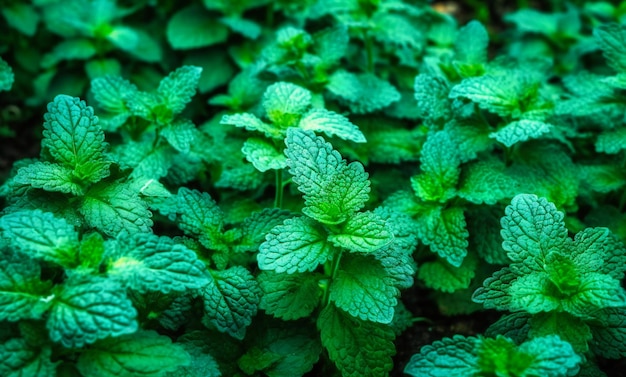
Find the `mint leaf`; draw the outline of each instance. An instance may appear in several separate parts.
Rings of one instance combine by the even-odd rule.
[[[598,136],[595,146],[596,151],[602,153],[612,154],[616,154],[625,149],[626,149],[626,132],[621,128],[617,129],[603,132]]]
[[[387,324],[392,321],[399,291],[393,286],[393,281],[379,262],[373,262],[372,258],[355,255],[345,255],[341,261],[341,266],[330,286],[330,300],[334,302],[336,306],[351,315],[363,320]]]
[[[211,249],[220,242],[219,238],[222,231],[222,224],[224,220],[224,214],[208,193],[203,193],[196,190],[191,190],[182,186],[178,191],[178,207],[177,212],[181,215],[178,225],[186,234],[198,237],[201,243],[206,247]]]
[[[404,373],[414,376],[445,377],[464,377],[478,374],[480,370],[478,367],[478,358],[474,351],[480,339],[472,337],[464,337],[460,335],[456,335],[452,338],[444,338],[429,345],[423,346],[419,353],[413,355],[404,369]]]
[[[250,131],[256,131],[261,132],[270,138],[283,139],[284,135],[283,130],[264,122],[253,114],[245,113],[240,114],[224,115],[219,124],[235,125],[233,126],[244,128]]]
[[[601,355],[606,358],[613,359],[617,359],[626,355],[626,327],[623,325],[626,318],[626,313],[623,307],[617,308],[608,308],[601,310],[593,315],[593,320],[589,321],[590,329],[593,336],[588,345],[596,355]]]
[[[421,73],[416,76],[414,84],[415,98],[417,101],[417,105],[419,117],[430,123],[439,122],[446,122],[451,114],[448,96],[450,90],[448,82],[444,78],[425,73]]]
[[[622,25],[614,23],[601,25],[594,29],[593,33],[603,52],[609,66],[619,73],[626,72],[626,28]]]
[[[214,17],[201,6],[195,4],[181,9],[170,17],[166,29],[166,36],[169,43],[174,50],[185,50],[210,46],[225,41],[228,36],[228,30],[225,26],[218,23]]]
[[[469,232],[467,230],[467,226],[463,209],[457,207],[453,207],[444,209],[440,207],[433,207],[424,212],[422,216],[417,220],[418,225],[416,229],[420,240],[425,244],[429,246],[431,250],[447,260],[452,266],[459,267],[467,253]]]
[[[287,167],[286,159],[283,153],[277,149],[274,145],[264,139],[256,138],[248,138],[242,148],[242,152],[248,161],[252,163],[256,169],[262,172],[269,170],[279,170]]]
[[[458,33],[454,44],[455,54],[455,59],[464,63],[475,64],[483,64],[487,62],[487,53],[489,38],[487,31],[483,25],[478,21],[472,20],[458,30]]]
[[[330,143],[325,142],[323,138],[315,136],[312,132],[291,127],[287,132],[285,153],[288,159],[289,171],[293,176],[293,181],[298,185],[298,189],[304,193],[305,205],[303,211],[306,215],[324,223],[336,224],[344,221],[354,212],[362,208],[369,197],[370,185],[367,174],[360,163],[355,162],[347,164],[338,152],[334,150]]]
[[[245,219],[241,225],[242,236],[239,243],[236,247],[238,250],[245,251],[258,251],[259,247],[265,240],[266,235],[276,226],[283,224],[283,221],[292,217],[292,214],[288,211],[275,208],[265,208],[262,210],[254,213]]]
[[[210,273],[212,277],[201,292],[204,303],[205,314],[208,320],[218,331],[226,333],[237,339],[244,339],[246,328],[251,322],[256,313],[260,299],[258,284],[248,270],[241,266],[237,266],[223,271],[214,271]]]
[[[196,138],[195,132],[197,127],[188,119],[177,119],[162,129],[162,135],[174,149],[182,153],[186,153],[190,152],[191,147]]]
[[[105,158],[105,150],[107,146],[104,140],[104,133],[98,125],[98,119],[94,114],[93,109],[79,99],[60,94],[48,106],[48,111],[44,116],[44,126],[42,148],[46,149],[58,163],[73,170],[75,176],[78,180],[90,182],[97,182],[109,175],[109,163]]]
[[[121,286],[114,282],[100,277],[92,277],[76,275],[68,280],[54,298],[52,306],[46,325],[49,330],[50,339],[68,348],[80,348],[87,344],[91,344],[100,339],[134,333],[138,327],[136,319],[137,313]]]
[[[422,280],[427,287],[449,293],[469,287],[472,279],[474,278],[478,260],[470,254],[464,259],[462,264],[457,267],[453,266],[443,259],[439,259],[423,263],[419,266],[418,273],[418,278]]]
[[[540,120],[522,119],[510,123],[496,131],[491,133],[489,137],[493,138],[508,147],[512,146],[516,143],[538,138],[542,135],[548,133],[553,129],[553,125]]]
[[[51,284],[47,281],[41,281],[41,270],[38,263],[21,253],[5,251],[0,253],[0,321],[7,321],[14,322],[26,319],[40,319],[50,305],[46,297],[50,294],[50,288]]]
[[[41,377],[55,376],[57,363],[51,360],[52,354],[52,350],[50,346],[35,347],[23,338],[12,338],[1,344],[0,345],[0,375],[8,377],[20,377],[24,376]]]
[[[345,248],[353,252],[359,252],[366,253],[374,251],[389,244],[393,241],[394,236],[390,228],[385,221],[375,213],[367,211],[368,212],[360,212],[356,213],[346,221],[338,231],[328,236],[328,241],[332,242],[335,246]]]
[[[453,98],[465,97],[478,104],[481,108],[497,114],[503,117],[511,115],[515,116],[520,114],[520,105],[519,103],[520,93],[523,89],[517,79],[513,79],[508,75],[501,74],[499,75],[487,75],[479,77],[465,79],[459,84],[453,87],[449,94],[449,98]]]
[[[352,141],[358,143],[365,143],[366,141],[365,137],[358,127],[349,121],[345,116],[323,109],[312,109],[302,117],[298,125],[300,128],[317,132],[324,132],[328,137],[336,136],[342,139]]]
[[[293,320],[309,316],[319,304],[321,300],[322,294],[319,284],[324,275],[313,273],[302,273],[286,274],[276,273],[272,271],[262,271],[258,278],[259,285],[262,293],[259,307],[269,314],[284,320]]]
[[[55,192],[68,193],[79,196],[84,194],[84,188],[76,178],[72,169],[61,165],[47,162],[35,162],[20,169],[14,179],[16,183],[27,185],[47,191]]]
[[[0,91],[9,91],[13,84],[14,80],[14,76],[13,71],[6,61],[0,57]]]
[[[195,95],[202,70],[202,68],[194,66],[183,66],[172,72],[160,82],[156,92],[162,97],[164,105],[174,114],[180,113],[191,100],[191,98]]]
[[[399,101],[401,97],[397,89],[388,82],[379,78],[372,74],[356,74],[340,70],[334,73],[330,78],[326,88],[335,96],[349,107],[352,113],[361,114],[370,113],[384,108],[395,102]]]
[[[104,185],[90,189],[78,210],[84,217],[87,223],[92,226],[111,236],[116,236],[121,232],[129,233],[148,232],[153,224],[151,219],[152,213],[147,209],[147,205],[140,199],[138,195],[127,186],[122,184]]]
[[[268,87],[264,94],[262,103],[268,118],[275,124],[282,128],[292,127],[296,126],[299,120],[306,110],[311,104],[312,97],[310,91],[294,84],[283,82],[278,82]]]
[[[0,218],[0,229],[3,235],[11,239],[11,243],[24,252],[29,254],[33,257],[43,259],[69,268],[77,266],[78,232],[65,219],[56,217],[51,213],[38,210],[24,210],[7,214]]]
[[[422,173],[412,178],[412,184],[417,196],[426,201],[445,201],[456,195],[456,187],[460,173],[460,157],[458,153],[458,146],[454,143],[449,134],[445,131],[440,131],[429,135],[422,148],[420,159]]]
[[[257,256],[259,268],[263,270],[273,270],[274,272],[291,274],[297,272],[312,271],[332,257],[333,249],[327,240],[327,234],[324,228],[312,220],[305,217],[298,217],[285,220],[283,224],[275,227],[267,234],[266,240],[259,248],[259,252]]]
[[[392,357],[395,352],[395,348],[393,344],[394,334],[391,327],[374,322],[362,321],[344,313],[332,305],[328,305],[321,312],[317,321],[317,326],[320,330],[322,344],[328,352],[330,358],[335,364],[344,377],[360,377],[364,376],[381,377],[388,376],[393,366]]]
[[[106,256],[108,263],[107,275],[119,281],[123,285],[142,293],[153,291],[161,292],[165,294],[175,291],[182,292],[186,290],[199,288],[207,283],[205,273],[206,269],[205,264],[198,260],[195,253],[183,245],[176,243],[168,237],[158,237],[152,234],[135,234],[132,238],[122,238],[118,239],[113,250],[109,250]]]
[[[37,29],[37,26],[40,20],[40,15],[31,4],[16,3],[15,4],[11,4],[3,8],[1,12],[8,24],[22,33],[30,37],[34,35]]]
[[[169,337],[160,335],[153,331],[139,331],[139,332],[114,338],[108,338],[100,341],[81,353],[77,362],[77,368],[84,376],[98,377],[133,376],[160,377],[177,368],[189,364],[189,356],[186,351],[179,346],[172,343]]]

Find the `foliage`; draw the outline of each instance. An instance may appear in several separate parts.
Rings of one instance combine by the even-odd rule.
[[[430,375],[603,376],[606,359],[626,358],[626,293],[622,287],[626,262],[625,172],[626,7],[606,2],[553,1],[531,9],[524,0],[507,6],[473,1],[454,3],[463,11],[455,16],[442,2],[386,0],[214,1],[6,0],[0,10],[4,34],[0,35],[0,326],[0,376],[351,376]],[[424,315],[437,326],[467,317],[487,321],[484,310],[505,312],[483,334],[451,332],[419,350],[398,348],[408,339],[423,339],[414,325]]]

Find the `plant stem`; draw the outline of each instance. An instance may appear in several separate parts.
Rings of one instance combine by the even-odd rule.
[[[341,248],[338,253],[334,257],[331,261],[330,270],[330,275],[328,281],[328,283],[324,289],[324,293],[322,301],[322,307],[326,307],[329,303],[329,288],[336,276],[339,269],[341,259],[343,252]]]
[[[275,172],[275,196],[274,207],[277,208],[282,208],[283,202],[283,184],[282,173],[283,173],[282,169],[276,169]]]

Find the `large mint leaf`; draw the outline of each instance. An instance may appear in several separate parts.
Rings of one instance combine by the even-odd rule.
[[[123,287],[112,281],[101,277],[90,277],[78,275],[67,280],[54,298],[53,304],[46,325],[49,330],[50,339],[68,348],[79,348],[95,342],[100,339],[134,333],[139,326],[136,320],[137,312],[128,298]]]
[[[100,107],[109,112],[116,114],[122,114],[131,113],[127,106],[127,98],[131,97],[138,92],[138,88],[129,81],[117,76],[108,75],[96,78],[91,81],[91,90]]]
[[[51,213],[42,211],[38,210],[24,210],[10,213],[0,218],[0,229],[3,235],[11,239],[11,243],[20,249],[34,257],[39,258],[67,267],[74,267],[77,263],[79,241],[77,231],[65,219],[56,217]]]
[[[181,187],[178,192],[178,207],[177,212],[181,214],[178,226],[188,235],[198,237],[199,241],[207,248],[214,248],[220,243],[220,239],[224,218],[224,214],[208,193],[204,193],[199,191]]]
[[[336,306],[349,314],[362,320],[388,324],[392,321],[399,291],[395,288],[393,279],[387,273],[381,264],[372,258],[358,255],[345,255],[341,261],[341,266],[338,271],[336,277],[332,282],[330,288],[330,300],[334,302]]]
[[[41,281],[41,272],[39,264],[22,253],[13,253],[8,252],[0,252],[0,321],[9,321],[13,322],[25,319],[39,319],[48,308],[50,304],[46,296],[50,294],[50,283],[46,281]]]
[[[290,273],[312,271],[332,257],[333,248],[327,240],[326,230],[313,220],[303,217],[284,220],[283,224],[275,227],[267,234],[266,240],[259,248],[259,252],[257,256],[259,268],[263,270],[272,270],[278,273]]]
[[[321,222],[335,224],[345,221],[351,214],[363,207],[369,196],[370,184],[367,174],[360,163],[356,162],[347,164],[338,152],[334,150],[330,143],[325,142],[323,138],[315,136],[312,132],[290,127],[287,133],[285,153],[288,159],[289,171],[293,176],[293,181],[298,185],[298,189],[304,193],[305,205],[303,212],[308,216]]]
[[[425,244],[429,246],[431,250],[447,260],[452,266],[459,267],[467,254],[468,240],[469,234],[463,209],[458,207],[442,208],[439,206],[427,209],[422,216],[417,219],[417,233],[420,240]]]
[[[444,338],[429,345],[423,346],[419,353],[413,355],[404,369],[404,373],[408,374],[415,377],[421,376],[438,377],[463,377],[475,375],[480,371],[477,365],[478,360],[474,352],[478,339],[473,337],[465,337],[457,335],[452,338]]]
[[[35,347],[23,338],[12,338],[0,345],[0,375],[7,377],[49,377],[56,375],[57,362],[51,361],[52,351],[50,346]]]
[[[15,183],[29,185],[35,188],[40,188],[46,191],[66,193],[70,193],[73,195],[79,196],[84,194],[84,189],[80,182],[77,182],[72,169],[59,164],[47,162],[35,162],[20,169],[14,179]]]
[[[310,91],[297,85],[286,82],[278,82],[268,87],[265,92],[262,103],[269,119],[276,125],[282,128],[292,127],[297,125],[299,120],[307,109],[311,104],[312,97]]]
[[[189,356],[183,348],[173,343],[169,337],[160,335],[153,331],[139,331],[139,332],[114,338],[108,338],[98,342],[80,354],[76,366],[82,375],[90,377],[116,377],[120,376],[135,377],[162,377],[168,372],[189,364]]]
[[[322,344],[328,352],[330,358],[337,366],[343,377],[361,377],[365,376],[376,377],[384,377],[388,376],[393,366],[392,356],[396,352],[393,344],[394,334],[390,326],[373,322],[362,321],[347,314],[329,304],[320,314],[317,321],[317,326],[320,330]]]
[[[352,112],[358,114],[364,114],[383,109],[391,104],[400,100],[401,96],[397,89],[387,81],[377,77],[370,73],[360,74],[356,74],[341,70],[339,70],[330,77],[326,88],[342,102],[346,104]]]
[[[195,95],[202,70],[202,68],[194,66],[184,66],[177,69],[171,73],[160,82],[157,92],[162,98],[166,107],[174,114],[180,113],[191,100],[191,98]]]
[[[205,273],[206,269],[205,264],[198,260],[195,252],[167,237],[160,237],[150,234],[140,234],[135,234],[132,238],[122,237],[116,243],[116,250],[107,254],[106,258],[109,262],[108,275],[115,279],[119,280],[122,284],[142,293],[153,291],[161,292],[166,294],[175,291],[182,292],[186,290],[199,288],[208,282]]]
[[[348,120],[345,116],[323,109],[313,109],[305,114],[299,122],[298,127],[307,130],[311,130],[317,132],[322,132],[331,137],[335,136],[358,143],[365,143],[366,141],[365,137],[358,127]]]
[[[256,313],[260,299],[259,296],[260,292],[258,284],[250,272],[241,266],[237,266],[223,271],[211,271],[212,278],[202,290],[205,311],[208,321],[220,331],[228,334],[238,339],[244,339],[246,328],[251,322]]]
[[[460,173],[460,156],[458,152],[458,148],[447,131],[440,131],[430,135],[424,144],[421,153],[420,162],[421,174],[412,178],[412,186],[417,196],[426,201],[439,201],[443,202],[453,197],[456,193],[456,187]]]
[[[258,278],[259,285],[262,292],[259,307],[267,313],[284,320],[293,320],[309,316],[320,303],[322,293],[319,284],[324,275],[313,273],[308,273],[282,274],[271,271],[263,271]]]
[[[329,235],[328,240],[338,247],[342,247],[354,252],[364,252],[362,253],[372,252],[389,244],[395,239],[390,227],[385,221],[375,213],[367,211],[356,213],[344,223],[339,231]]]
[[[48,106],[48,111],[44,116],[44,126],[42,146],[51,154],[55,161],[73,170],[76,179],[92,182],[97,182],[109,175],[109,163],[104,156],[107,145],[104,140],[104,133],[98,124],[98,119],[94,114],[93,108],[88,106],[78,98],[62,95],[58,95]]]

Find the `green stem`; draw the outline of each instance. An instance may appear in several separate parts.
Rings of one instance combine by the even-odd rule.
[[[274,207],[277,208],[282,208],[283,202],[283,182],[282,173],[283,173],[282,169],[276,169],[275,172],[275,196]]]
[[[330,274],[327,285],[324,289],[324,293],[322,301],[322,307],[326,307],[329,303],[329,289],[338,272],[343,251],[341,248],[339,251],[331,261],[330,270]]]

